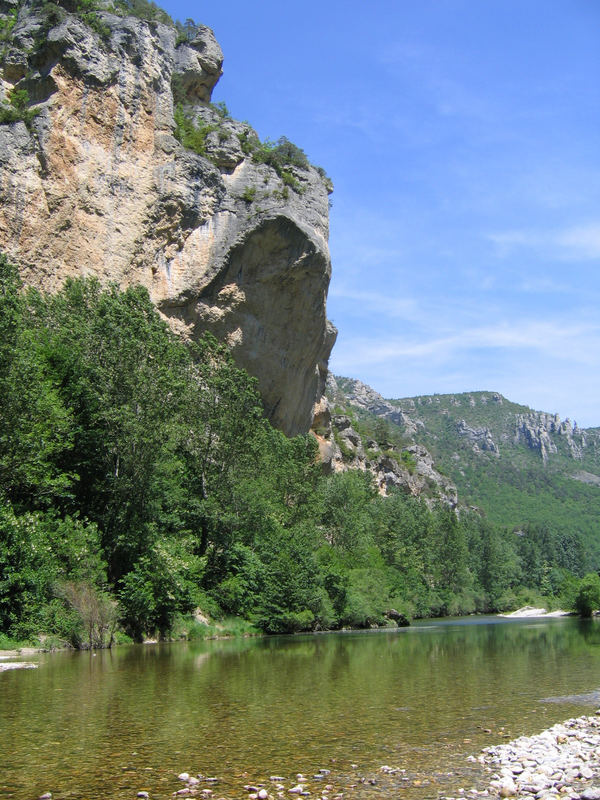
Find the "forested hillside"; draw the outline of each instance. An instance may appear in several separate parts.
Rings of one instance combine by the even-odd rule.
[[[268,633],[394,623],[405,615],[435,615],[513,607],[544,591],[572,603],[581,565],[576,534],[566,549],[556,537],[533,525],[516,538],[512,530],[466,510],[458,514],[441,505],[431,506],[397,491],[384,498],[377,493],[370,474],[357,471],[323,476],[312,435],[287,438],[265,421],[255,381],[235,365],[225,347],[209,336],[197,344],[184,343],[163,323],[144,289],[101,288],[95,280],[72,280],[55,296],[21,288],[16,271],[4,258],[0,259],[0,630],[4,636],[35,640],[41,633],[78,646],[108,644],[114,637],[205,633],[192,615],[199,610],[218,621],[233,615]]]
[[[576,573],[600,567],[600,432],[596,429],[579,429],[575,423],[513,403],[495,392],[476,392],[453,395],[438,395],[386,400],[361,382],[337,377],[330,385],[330,394],[340,410],[353,414],[365,438],[379,430],[379,435],[406,448],[415,442],[427,448],[433,455],[437,469],[449,477],[457,488],[462,506],[475,507],[489,522],[509,528],[523,541],[533,531],[549,542],[549,563],[557,562]]]
[[[480,393],[434,396],[431,402],[423,398],[414,398],[416,415],[424,422],[417,435],[434,453],[437,461],[456,483],[464,502],[481,507],[490,520],[519,529],[533,523],[555,533],[564,542],[563,549],[577,557],[570,544],[577,537],[582,543],[586,567],[597,569],[600,564],[600,439],[597,430],[581,430],[567,420],[562,422],[554,415],[543,414],[510,402],[495,393]],[[495,445],[488,449],[477,444],[477,436],[486,438]]]

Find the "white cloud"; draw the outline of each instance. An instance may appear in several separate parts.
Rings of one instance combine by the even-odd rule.
[[[422,313],[415,299],[408,297],[399,297],[392,294],[386,295],[376,292],[363,291],[359,289],[352,289],[334,284],[329,294],[329,299],[335,299],[355,301],[354,313],[358,315],[371,315],[375,312],[393,318],[401,318],[408,321],[422,320]]]
[[[560,233],[557,237],[557,243],[575,258],[589,259],[592,260],[600,259],[600,223],[594,223],[589,225],[570,228]]]
[[[334,373],[360,378],[387,397],[401,397],[438,392],[454,393],[479,390],[498,391],[513,401],[576,420],[585,427],[600,425],[597,397],[600,392],[600,324],[573,321],[517,320],[462,328],[458,326],[446,335],[424,335],[422,330],[414,333],[412,339],[367,337],[342,337],[333,352],[330,367]]]
[[[533,250],[543,255],[553,256],[558,259],[566,261],[589,260],[600,260],[600,222],[593,222],[589,224],[574,226],[558,230],[532,230],[528,229],[504,231],[488,234],[487,238],[497,246],[501,256],[505,256],[517,249],[522,248]]]
[[[528,353],[528,358],[550,358],[556,361],[565,360],[590,368],[600,367],[600,326],[587,324],[519,320],[512,323],[502,322],[495,324],[455,330],[448,335],[426,338],[420,335],[418,342],[397,338],[388,338],[382,343],[379,338],[359,337],[345,337],[335,348],[333,359],[336,363],[340,362],[346,367],[361,367],[366,365],[428,359],[438,363],[462,360],[479,351],[507,350]]]

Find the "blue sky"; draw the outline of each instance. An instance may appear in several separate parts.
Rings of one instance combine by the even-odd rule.
[[[582,426],[600,425],[600,3],[596,0],[417,0],[305,0],[301,3],[228,1],[197,4],[171,0],[163,5],[177,19],[192,18],[213,28],[225,54],[224,73],[212,99],[225,101],[234,117],[248,120],[263,138],[285,135],[304,149],[312,162],[323,165],[334,181],[330,244],[334,268],[327,310],[340,332],[329,364],[333,372],[362,379],[387,397],[481,390],[497,390],[512,400],[575,420]]]

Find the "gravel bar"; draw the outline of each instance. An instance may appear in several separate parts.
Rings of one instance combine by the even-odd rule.
[[[511,797],[544,800],[563,798],[567,800],[600,800],[600,709],[595,715],[577,717],[555,725],[539,734],[529,737],[523,736],[509,743],[485,748],[478,758],[470,756],[467,760],[482,763],[491,774],[488,787],[482,790],[460,790],[459,798],[483,796],[507,798]],[[459,800],[447,797],[443,800]]]

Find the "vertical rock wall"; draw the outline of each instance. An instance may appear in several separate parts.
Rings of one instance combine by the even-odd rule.
[[[284,173],[255,157],[246,143],[258,141],[253,130],[210,105],[211,92],[221,74],[222,53],[210,29],[198,25],[182,37],[173,25],[121,16],[105,11],[95,12],[95,24],[52,4],[0,0],[0,20],[17,19],[0,50],[0,101],[5,112],[14,108],[15,91],[26,90],[28,99],[21,120],[0,123],[0,248],[19,264],[25,282],[54,292],[69,276],[96,276],[103,282],[146,286],[154,303],[179,333],[195,338],[207,329],[228,342],[238,363],[257,377],[269,419],[289,435],[307,431],[323,389],[328,357],[336,335],[327,321],[325,304],[330,275],[328,245],[328,179],[308,164],[290,164]],[[174,91],[186,118],[204,133],[203,155],[184,148],[175,136]]]

